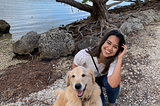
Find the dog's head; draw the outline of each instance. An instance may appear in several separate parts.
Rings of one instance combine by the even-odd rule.
[[[66,83],[67,81],[67,87],[70,86],[71,86],[71,87],[76,93],[78,97],[82,97],[85,90],[88,88],[88,89],[93,86],[94,83],[95,85],[95,80],[94,73],[90,70],[92,69],[87,69],[83,67],[80,66],[73,69],[73,70],[68,72],[67,74],[67,78]]]

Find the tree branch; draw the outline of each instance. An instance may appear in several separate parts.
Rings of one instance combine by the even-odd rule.
[[[116,2],[106,6],[108,7],[106,8],[109,8],[115,5],[122,3],[124,0],[120,0],[119,2]]]
[[[80,10],[81,10],[91,13],[92,11],[92,6],[91,6],[87,4],[83,4],[74,0],[56,0],[56,2],[59,2],[64,3],[79,9]]]
[[[109,0],[105,0],[101,3],[103,4],[107,4],[105,3],[109,1]]]

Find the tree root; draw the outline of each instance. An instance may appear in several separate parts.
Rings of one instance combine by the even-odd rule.
[[[103,20],[96,21],[84,20],[79,20],[81,21],[77,21],[70,24],[66,26],[60,28],[60,29],[64,29],[68,31],[67,32],[71,33],[74,39],[75,38],[77,40],[79,40],[85,36],[93,36],[102,37],[103,35],[106,31],[107,30],[111,27],[113,28],[117,28],[117,26],[113,24],[110,24],[110,23]]]

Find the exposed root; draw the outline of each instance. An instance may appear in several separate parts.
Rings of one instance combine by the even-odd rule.
[[[83,29],[81,32],[81,30],[83,27],[85,31],[86,28],[84,27],[87,27],[87,24],[84,23],[82,26],[78,26],[78,31],[79,35],[77,37],[78,40],[79,38],[83,37],[83,31],[82,33]]]
[[[94,21],[84,20],[80,20],[82,21],[77,21],[70,24],[64,27],[61,27],[61,29],[63,29],[67,30],[67,32],[71,33],[73,36],[75,40],[79,40],[80,39],[84,37],[82,36],[89,36],[87,35],[92,36],[102,37],[103,35],[106,31],[107,30],[111,27],[113,28],[117,28],[117,26],[113,24],[109,24],[111,23],[105,21],[105,20]]]

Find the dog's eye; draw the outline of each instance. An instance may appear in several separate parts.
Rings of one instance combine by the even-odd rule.
[[[85,77],[87,75],[83,74],[82,73],[82,77]]]
[[[76,77],[74,76],[76,75],[72,75],[72,78]]]

